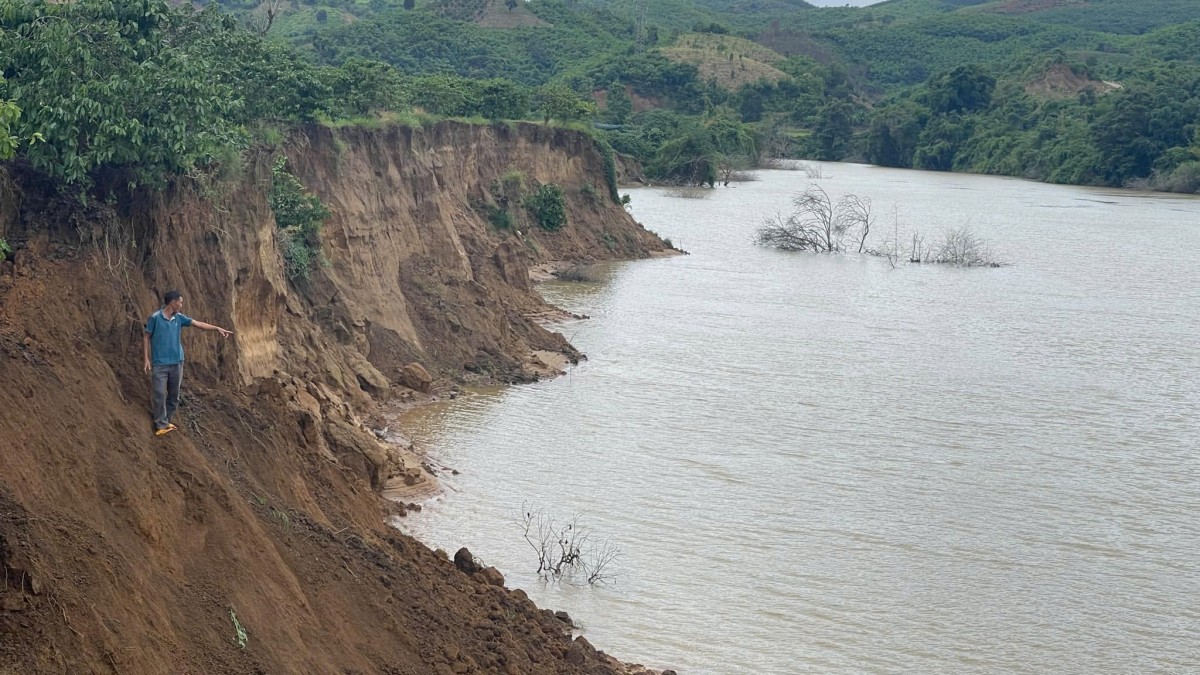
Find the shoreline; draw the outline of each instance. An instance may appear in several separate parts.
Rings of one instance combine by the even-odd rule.
[[[434,389],[441,389],[443,394],[432,392],[427,394],[404,388],[389,400],[376,405],[364,418],[364,425],[390,450],[401,465],[401,472],[386,480],[380,496],[399,505],[402,511],[420,510],[422,503],[445,493],[440,477],[447,472],[456,474],[457,470],[451,467],[434,463],[426,448],[419,445],[410,438],[402,418],[413,410],[438,404],[445,404],[464,396],[473,396],[472,387],[454,386],[442,380],[440,388],[435,384]],[[528,354],[523,366],[527,373],[536,374],[538,380],[554,378],[566,374],[573,363],[567,354],[545,350],[535,350]],[[583,318],[565,313],[564,320]],[[481,386],[519,386],[510,384],[480,385]]]
[[[428,394],[401,386],[393,386],[393,397],[375,405],[364,417],[364,425],[390,450],[401,465],[401,471],[385,482],[380,496],[397,505],[400,517],[409,510],[420,510],[422,504],[444,493],[440,472],[458,473],[453,467],[433,465],[427,448],[420,447],[410,439],[402,421],[404,415],[415,409],[453,400],[464,394],[471,395],[469,386],[442,379],[433,382]],[[522,371],[536,381],[561,376],[573,365],[572,357],[565,353],[546,350],[532,350],[522,361]],[[545,328],[563,322],[590,318],[544,303],[543,310],[525,315]],[[575,264],[561,260],[537,265],[529,269],[529,281],[535,285],[557,278],[555,274]],[[481,386],[513,386],[496,383],[481,383]]]
[[[452,467],[434,463],[429,454],[429,448],[420,446],[409,437],[403,423],[403,417],[413,410],[437,404],[447,404],[463,396],[475,395],[471,387],[442,380],[433,383],[429,394],[401,387],[397,395],[375,406],[364,419],[364,423],[380,441],[392,449],[404,466],[403,473],[388,480],[379,494],[394,506],[387,519],[407,516],[409,511],[421,511],[424,503],[432,501],[447,492],[441,478],[447,472],[455,475],[459,472]],[[522,366],[523,370],[537,374],[539,379],[557,377],[565,374],[574,363],[568,354],[545,350],[535,350],[527,354]],[[675,670],[650,668],[641,664],[628,663],[598,649],[598,655],[626,675],[677,675]],[[544,310],[528,316],[545,327],[562,322],[589,318],[546,303]],[[572,263],[559,262],[539,265],[530,270],[530,280],[534,285],[556,278],[554,272],[570,267]],[[593,648],[572,621],[571,629],[576,638]],[[653,257],[666,257],[685,254],[673,250]],[[519,385],[499,383],[480,386],[506,387]],[[503,586],[511,592],[524,592]],[[419,473],[413,473],[413,467],[419,467]]]
[[[444,489],[439,478],[439,469],[457,473],[455,469],[445,466],[433,467],[427,449],[419,447],[408,436],[402,424],[402,417],[413,409],[453,400],[469,390],[468,386],[442,379],[434,382],[428,394],[400,386],[394,387],[394,394],[386,401],[377,404],[364,416],[364,423],[371,432],[394,453],[401,466],[401,472],[386,481],[381,495],[398,506],[402,516],[409,510],[420,510],[422,503],[443,494]],[[532,350],[522,360],[522,371],[534,381],[558,377],[567,373],[570,367],[576,363],[569,354],[547,350]],[[544,302],[541,310],[525,316],[546,328],[568,321],[585,320],[591,318]],[[528,272],[529,282],[535,286],[558,278],[558,273],[581,264],[562,260],[533,265]],[[659,251],[651,251],[646,259],[654,259],[688,255],[677,248]],[[516,386],[502,383],[484,383],[479,386]]]
[[[371,421],[385,420],[390,423],[382,437],[377,430],[372,429],[383,443],[391,445],[408,460],[417,461],[421,469],[421,480],[412,485],[406,485],[403,477],[393,478],[386,483],[380,495],[393,507],[384,519],[388,526],[403,532],[393,519],[406,517],[410,511],[421,511],[424,504],[447,493],[439,472],[459,473],[456,469],[442,464],[435,466],[426,448],[420,446],[403,434],[402,417],[413,410],[437,404],[447,404],[461,396],[471,396],[476,394],[469,389],[451,397],[442,398],[432,393],[394,403],[390,401],[380,405],[372,414]],[[568,623],[574,641],[580,641],[606,661],[610,667],[617,669],[624,675],[678,675],[674,669],[657,669],[637,663],[626,662],[592,645],[583,634],[580,627],[564,613],[556,612],[540,603],[536,604],[542,612],[552,612]],[[506,583],[501,586],[507,592],[525,594],[525,590],[509,587]],[[439,549],[438,554],[451,558],[450,552]],[[566,356],[560,354],[563,363],[569,366]],[[565,374],[567,370],[560,370],[557,375]],[[422,545],[433,550],[428,544],[422,541]],[[401,428],[399,433],[391,428]],[[508,387],[520,385],[496,385]]]

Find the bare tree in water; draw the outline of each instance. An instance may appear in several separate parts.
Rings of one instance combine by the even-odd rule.
[[[966,267],[999,267],[1006,264],[997,259],[988,243],[974,233],[968,225],[945,231],[940,239],[930,244],[918,230],[912,230],[908,251],[904,253],[900,238],[899,214],[894,211],[892,232],[881,249],[868,248],[867,243],[874,221],[870,199],[851,194],[834,203],[826,191],[816,184],[810,184],[805,191],[793,199],[793,210],[791,215],[768,217],[756,233],[756,243],[788,251],[805,251],[823,253],[838,253],[853,252],[886,258],[893,269],[901,258],[911,263],[939,264]]]
[[[826,253],[840,253],[855,249],[862,254],[874,219],[871,210],[871,200],[854,195],[847,195],[835,204],[824,189],[813,183],[802,193],[793,199],[793,212],[789,215],[768,218],[757,232],[756,239],[759,244],[790,251],[808,251]]]
[[[608,540],[594,541],[590,531],[581,526],[581,518],[577,515],[566,521],[559,521],[541,509],[534,510],[523,504],[519,520],[524,539],[534,551],[538,561],[537,575],[547,581],[564,579],[584,581],[589,584],[605,583],[613,578],[612,564],[620,555],[620,549]]]

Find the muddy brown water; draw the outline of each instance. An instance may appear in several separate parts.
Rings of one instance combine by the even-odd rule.
[[[1048,185],[996,178],[825,164],[819,184],[836,197],[850,192],[873,199],[879,236],[918,227],[931,239],[941,230],[967,223],[1012,265],[993,270],[891,265],[879,259],[782,253],[754,246],[751,235],[764,216],[784,211],[809,179],[795,171],[760,171],[758,180],[689,200],[656,188],[633,190],[634,216],[693,255],[612,265],[595,284],[546,284],[542,290],[553,303],[592,318],[559,327],[590,359],[557,380],[477,394],[410,414],[408,431],[441,463],[461,473],[445,476],[446,493],[399,525],[431,545],[451,551],[464,544],[543,605],[570,612],[591,642],[622,659],[693,673],[922,672],[1057,673],[1200,672],[1200,199]],[[517,522],[523,505],[563,516],[580,514],[591,533],[622,548],[611,584],[543,583]]]

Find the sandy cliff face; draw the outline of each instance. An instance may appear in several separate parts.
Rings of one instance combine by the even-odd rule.
[[[0,268],[0,632],[0,672],[251,672],[524,673],[617,672],[618,667],[577,641],[525,599],[457,571],[451,563],[384,526],[377,491],[388,478],[407,469],[359,423],[370,402],[392,392],[401,365],[418,360],[436,376],[455,377],[467,367],[503,378],[520,377],[522,362],[533,349],[571,350],[564,340],[526,317],[542,308],[525,275],[530,265],[547,260],[642,256],[663,246],[606,199],[590,200],[580,192],[586,182],[604,189],[600,158],[582,135],[529,125],[484,127],[448,123],[424,130],[306,130],[287,145],[292,169],[334,212],[323,237],[330,264],[301,289],[286,281],[275,246],[275,226],[265,198],[270,172],[267,156],[251,161],[241,181],[205,198],[187,186],[121,197],[114,206],[81,207],[16,166],[0,182],[0,234],[18,249]],[[188,361],[179,432],[160,440],[150,436],[147,379],[141,372],[141,323],[169,288],[183,290],[188,315],[235,330],[230,341],[193,330],[185,338]],[[476,211],[492,180],[515,168],[534,181],[561,183],[568,193],[569,225],[561,232],[497,232]],[[232,612],[249,637],[240,647]]]
[[[313,286],[312,295],[322,306],[323,323],[389,375],[398,363],[420,357],[445,373],[459,371],[464,365],[511,374],[519,364],[513,358],[532,349],[570,350],[559,338],[539,329],[523,316],[540,305],[525,281],[527,265],[545,260],[643,256],[664,246],[605,198],[602,160],[587,137],[573,132],[528,124],[490,127],[447,123],[425,130],[398,128],[380,131],[315,129],[289,153],[292,167],[334,210],[324,236],[331,265]],[[552,234],[533,225],[500,233],[482,218],[478,205],[490,200],[489,186],[507,172],[520,171],[529,184],[560,183],[568,198],[568,228]],[[595,185],[600,197],[589,200],[581,192],[587,184]]]

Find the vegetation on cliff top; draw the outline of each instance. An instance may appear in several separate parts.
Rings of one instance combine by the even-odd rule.
[[[24,111],[0,140],[45,138],[16,151],[36,168],[69,183],[86,185],[101,171],[120,169],[134,182],[160,183],[165,176],[212,167],[250,143],[263,126],[428,114],[485,120],[508,119],[604,123],[598,142],[641,160],[651,178],[709,184],[732,167],[753,165],[763,155],[868,161],[892,166],[999,173],[1060,182],[1112,185],[1140,184],[1194,192],[1200,169],[1200,58],[1194,49],[1200,30],[1191,0],[1162,0],[1153,5],[1097,0],[1088,3],[897,0],[872,7],[815,9],[798,0],[727,4],[713,1],[534,0],[507,9],[484,0],[327,0],[275,2],[269,22],[258,2],[227,0],[199,11],[154,0],[86,0],[68,4],[0,0],[0,56],[5,64],[0,97]],[[520,12],[523,20],[499,20],[506,12]]]

